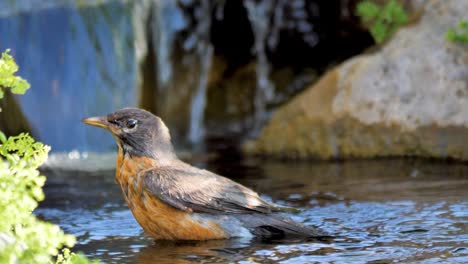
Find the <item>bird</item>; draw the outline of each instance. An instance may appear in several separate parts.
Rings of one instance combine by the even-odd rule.
[[[236,182],[207,170],[195,167],[179,159],[173,147],[169,130],[161,118],[145,110],[136,108],[123,108],[105,116],[85,118],[81,121],[85,124],[102,128],[110,132],[115,139],[118,149],[115,174],[116,181],[120,186],[123,196],[133,215],[146,234],[157,240],[202,240],[225,239],[240,237],[267,239],[281,239],[287,237],[320,238],[328,236],[316,228],[307,226],[288,217],[287,213],[296,209],[269,202],[263,199],[254,191]]]

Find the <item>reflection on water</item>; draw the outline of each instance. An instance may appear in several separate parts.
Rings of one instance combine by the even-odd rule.
[[[301,208],[302,212],[291,217],[306,223],[317,226],[338,237],[333,242],[287,241],[266,243],[258,241],[232,240],[183,243],[179,242],[156,242],[145,236],[121,198],[118,187],[114,181],[112,171],[97,172],[63,170],[49,174],[49,181],[46,187],[47,199],[37,213],[44,218],[60,224],[65,230],[78,236],[79,240],[78,248],[89,256],[98,258],[107,263],[217,263],[228,262],[251,263],[380,263],[403,262],[428,263],[468,263],[468,164],[456,164],[426,161],[392,160],[286,163],[250,160],[229,162],[220,160],[205,163],[205,167],[230,177],[259,191],[266,199]]]

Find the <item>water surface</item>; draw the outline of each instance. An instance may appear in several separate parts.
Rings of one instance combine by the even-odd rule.
[[[123,200],[111,169],[88,170],[72,169],[48,170],[49,180],[45,189],[47,198],[37,212],[41,217],[59,224],[68,232],[78,236],[77,249],[91,257],[98,258],[107,263],[221,263],[225,262],[246,263],[425,263],[468,263],[468,164],[414,160],[367,160],[324,162],[289,162],[250,160],[240,160],[238,156],[222,156],[225,158],[194,162],[199,165],[232,178],[260,192],[264,198],[283,204],[300,208],[302,212],[291,217],[308,224],[317,226],[339,237],[331,242],[319,242],[295,240],[268,242],[252,241],[239,239],[216,241],[183,243],[179,242],[155,242],[143,234]],[[78,161],[87,163],[86,159]]]

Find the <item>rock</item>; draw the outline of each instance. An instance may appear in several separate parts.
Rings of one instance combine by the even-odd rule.
[[[444,36],[448,28],[456,25],[459,21],[468,19],[468,2],[463,0],[427,2],[420,20],[414,24],[401,29],[386,45],[373,54],[361,55],[346,62],[325,74],[318,83],[309,88],[278,110],[263,130],[259,138],[245,146],[247,152],[275,156],[309,158],[313,157],[324,158],[400,156],[414,156],[461,159],[468,160],[468,59],[468,50],[467,46],[447,42]]]

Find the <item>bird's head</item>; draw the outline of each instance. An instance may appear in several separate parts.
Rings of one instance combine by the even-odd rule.
[[[81,120],[86,124],[103,128],[107,130],[113,135],[120,150],[133,156],[144,156],[156,159],[169,159],[175,157],[170,135],[168,128],[160,118],[145,110],[134,108],[125,108],[112,113],[106,116],[98,117],[92,117]]]

